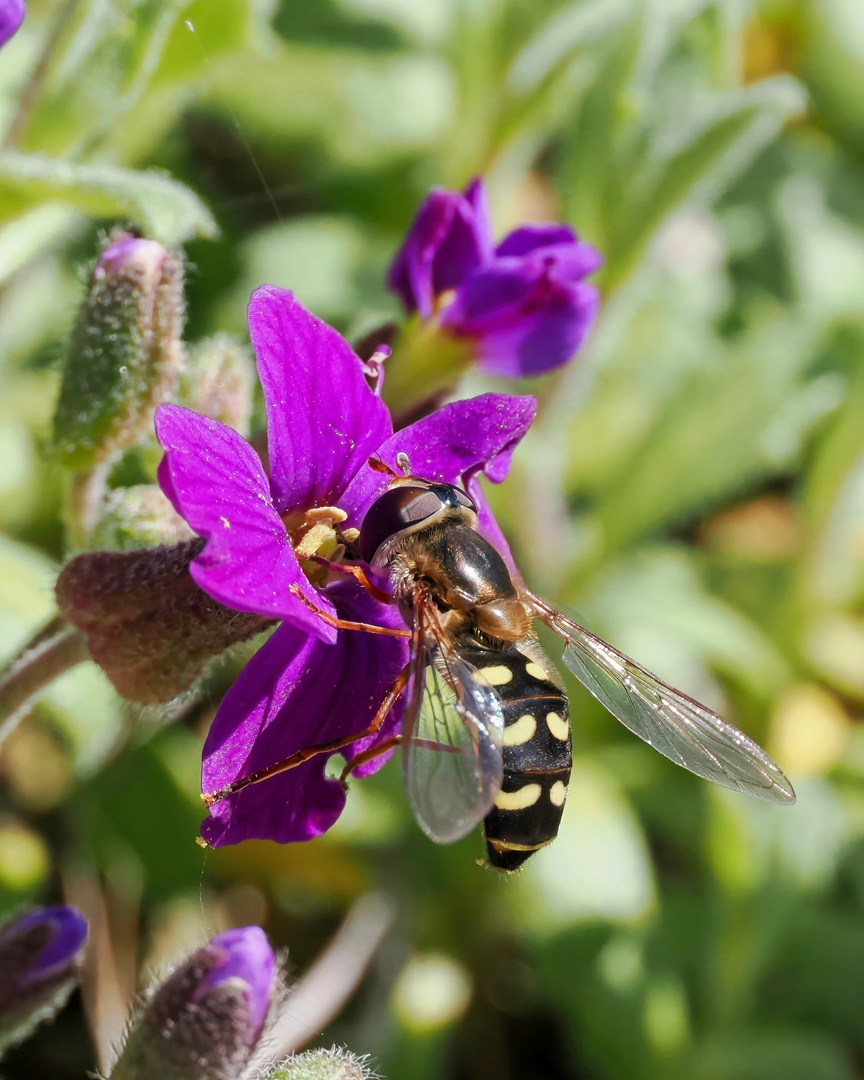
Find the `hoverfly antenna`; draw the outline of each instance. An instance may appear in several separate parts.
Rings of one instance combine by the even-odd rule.
[[[404,476],[408,476],[412,475],[411,464],[408,454],[401,450],[396,457],[396,465],[398,469],[400,469]]]

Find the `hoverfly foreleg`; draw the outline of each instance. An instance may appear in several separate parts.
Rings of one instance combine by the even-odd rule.
[[[411,631],[378,626],[373,624],[343,620],[335,617],[319,608],[305,596],[297,585],[292,584],[289,588],[292,594],[296,596],[323,621],[337,629],[362,631],[375,634],[405,638],[412,638]]]
[[[373,598],[382,603],[389,604],[396,604],[396,597],[380,589],[371,582],[360,566],[332,562],[320,556],[312,555],[309,560],[333,572],[353,575],[360,584]]]
[[[323,753],[332,754],[378,732],[407,684],[410,668],[406,665],[389,688],[370,723],[363,731],[327,743],[314,745],[299,751],[283,761],[275,763],[227,785],[214,793],[202,794],[202,799],[208,807],[249,786],[290,770]],[[374,748],[374,753],[364,752],[362,761],[351,762],[352,769],[390,748],[391,743],[388,739],[383,746]]]
[[[403,738],[401,733],[393,736],[377,745],[362,752],[345,765],[339,778],[340,786],[347,792],[347,780],[356,769],[402,743]]]

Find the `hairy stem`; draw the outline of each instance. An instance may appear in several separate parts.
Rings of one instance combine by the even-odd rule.
[[[57,678],[79,663],[89,658],[84,635],[58,615],[33,637],[0,675],[0,745],[11,732],[41,692]]]

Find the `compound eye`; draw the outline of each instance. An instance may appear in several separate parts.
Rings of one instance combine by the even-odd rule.
[[[462,507],[472,510],[475,514],[479,513],[477,506],[468,494],[457,488],[456,489],[456,495],[459,502]]]
[[[400,514],[405,527],[418,523],[432,516],[441,510],[443,504],[438,494],[429,490],[423,490],[412,495],[401,508]]]
[[[397,486],[384,493],[370,508],[362,524],[360,538],[361,556],[370,563],[379,546],[392,536],[433,516],[441,510],[443,504],[439,495],[425,487],[413,486]]]

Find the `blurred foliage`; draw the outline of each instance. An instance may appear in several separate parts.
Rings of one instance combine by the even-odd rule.
[[[537,382],[541,413],[494,502],[527,579],[625,651],[729,716],[770,749],[797,786],[799,805],[784,811],[715,789],[673,767],[620,729],[578,685],[570,685],[577,761],[561,836],[512,881],[477,868],[478,838],[437,849],[412,824],[396,766],[354,786],[345,816],[327,837],[295,848],[253,843],[205,855],[194,843],[199,815],[197,768],[202,732],[243,657],[234,656],[169,717],[130,712],[95,669],[77,668],[53,686],[0,753],[0,910],[55,900],[82,880],[101,881],[112,932],[142,972],[225,925],[261,920],[300,973],[327,941],[352,899],[374,888],[395,896],[400,914],[359,993],[324,1038],[370,1054],[388,1080],[561,1077],[618,1080],[848,1080],[864,1069],[864,603],[864,22],[858,0],[499,0],[31,0],[29,17],[0,63],[0,301],[0,652],[9,657],[50,613],[52,582],[64,554],[65,481],[46,453],[63,352],[82,294],[82,271],[118,218],[167,244],[186,243],[190,344],[221,331],[243,336],[247,293],[263,281],[291,288],[318,314],[355,337],[397,313],[382,281],[386,265],[426,188],[487,174],[500,232],[524,220],[563,217],[605,253],[603,315],[583,356],[555,377]],[[45,1035],[13,1053],[3,1076],[81,1077],[95,1062],[77,1000]],[[472,374],[465,394],[488,385]]]

